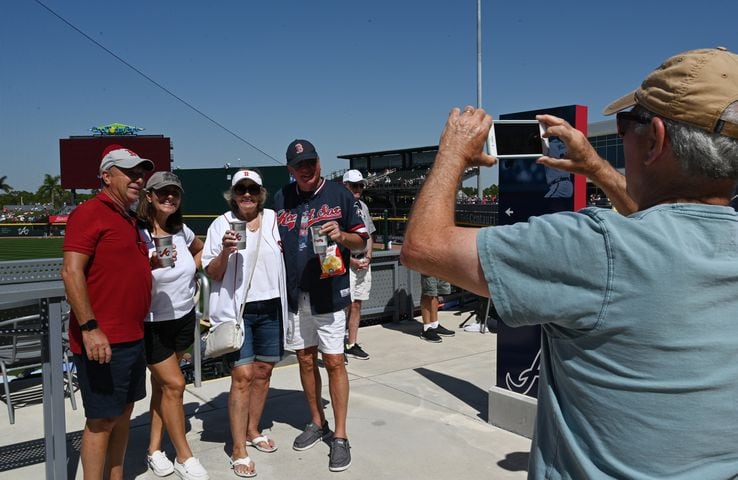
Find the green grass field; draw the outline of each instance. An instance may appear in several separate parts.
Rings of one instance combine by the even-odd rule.
[[[41,258],[58,258],[62,257],[62,251],[63,237],[36,238],[38,237],[22,238],[15,237],[7,238],[0,237],[0,261],[36,259]]]

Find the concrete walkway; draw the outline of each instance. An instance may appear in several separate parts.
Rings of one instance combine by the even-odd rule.
[[[352,448],[352,466],[344,472],[334,473],[328,471],[328,445],[322,443],[307,451],[297,452],[291,449],[293,439],[300,433],[309,417],[293,355],[274,370],[269,397],[262,421],[264,433],[274,438],[279,447],[278,452],[267,454],[248,449],[261,479],[401,479],[405,480],[464,479],[525,479],[530,440],[487,424],[487,394],[494,380],[496,356],[496,335],[464,332],[457,327],[467,314],[440,312],[441,324],[458,332],[455,337],[447,338],[440,344],[429,344],[418,337],[422,325],[416,320],[364,327],[359,330],[359,340],[372,359],[365,361],[350,359],[348,367],[351,389],[348,417],[348,432]],[[231,380],[223,378],[204,382],[201,388],[188,387],[184,397],[188,437],[194,453],[208,470],[212,479],[237,479],[228,466],[230,443],[227,409],[227,396]],[[32,404],[16,409],[16,425],[10,425],[0,408],[0,479],[44,479],[42,405]],[[144,459],[148,442],[148,404],[147,400],[136,403],[126,461],[126,478],[159,479],[147,470]],[[81,408],[73,412],[67,399],[68,478],[82,479],[79,451],[80,432],[84,424],[80,396],[76,395]],[[324,381],[323,397],[329,422],[333,426],[326,376],[322,370]],[[167,443],[166,451],[172,459],[174,451]]]

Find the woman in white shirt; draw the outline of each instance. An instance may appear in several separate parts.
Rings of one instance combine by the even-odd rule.
[[[158,476],[168,475],[176,470],[181,478],[205,480],[209,478],[207,472],[193,455],[185,436],[183,397],[186,382],[180,369],[180,361],[195,339],[194,330],[196,321],[194,297],[196,287],[195,274],[199,267],[203,243],[182,221],[181,206],[183,189],[179,178],[171,172],[155,172],[149,179],[139,201],[138,213],[139,233],[148,245],[151,259],[153,280],[151,310],[144,324],[144,343],[152,390],[150,406],[151,428],[147,460],[149,467]],[[172,236],[174,264],[163,267],[157,255],[153,238]],[[171,462],[160,448],[165,428],[176,451],[175,463]]]
[[[246,447],[251,446],[260,451],[269,453],[277,450],[274,441],[261,433],[259,425],[267,395],[273,366],[284,357],[284,323],[287,317],[285,270],[275,211],[264,208],[267,195],[260,174],[252,170],[240,170],[233,175],[231,190],[224,195],[231,208],[213,221],[208,230],[202,259],[205,270],[211,279],[210,312],[211,328],[217,328],[222,321],[243,321],[244,341],[241,350],[228,354],[227,359],[232,362],[231,377],[232,381],[228,400],[230,424],[233,442],[231,464],[236,476],[249,477],[256,475],[254,463],[248,455]],[[239,235],[231,227],[231,222],[246,222],[246,248],[238,250]]]

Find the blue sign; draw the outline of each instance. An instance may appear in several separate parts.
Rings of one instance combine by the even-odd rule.
[[[527,220],[531,217],[562,211],[575,211],[584,206],[586,193],[585,179],[568,173],[536,164],[536,156],[523,158],[501,159],[499,167],[499,192],[498,225],[507,225]],[[528,396],[537,397],[538,386],[541,326],[511,328],[498,321],[497,356],[497,371],[496,386]],[[550,114],[562,118],[577,128],[586,132],[586,107],[573,105],[561,107],[501,115],[500,120],[520,120],[535,119],[536,114]],[[567,153],[564,143],[556,138],[549,138],[549,156],[563,157]]]

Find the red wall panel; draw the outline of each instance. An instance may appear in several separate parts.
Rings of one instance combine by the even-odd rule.
[[[73,137],[66,139],[60,139],[60,162],[61,186],[66,189],[95,189],[100,187],[99,172],[99,167],[102,157],[102,153],[108,145],[117,144],[136,152],[140,157],[148,159],[155,163],[155,171],[171,171],[171,143],[169,138],[159,135],[153,136],[131,135],[129,136],[95,136]]]

